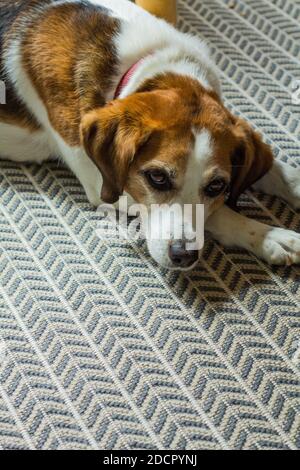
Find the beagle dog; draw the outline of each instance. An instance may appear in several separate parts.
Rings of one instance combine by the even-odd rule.
[[[6,103],[0,105],[0,156],[19,162],[43,162],[53,155],[61,157],[80,181],[91,204],[116,203],[121,195],[126,194],[130,200],[144,205],[147,209],[147,222],[151,221],[155,212],[154,207],[162,205],[204,205],[205,229],[224,245],[244,248],[272,264],[287,265],[300,262],[300,235],[292,231],[268,226],[240,215],[233,210],[240,194],[251,186],[284,199],[296,208],[300,207],[300,172],[283,163],[274,160],[272,150],[244,120],[234,116],[223,104],[218,76],[205,43],[197,38],[181,33],[164,21],[156,18],[127,0],[0,0],[0,80],[5,83]],[[188,250],[184,239],[176,240],[171,232],[168,240],[147,238],[150,254],[162,266],[184,270],[193,268],[202,250]],[[188,222],[193,228],[193,219]]]

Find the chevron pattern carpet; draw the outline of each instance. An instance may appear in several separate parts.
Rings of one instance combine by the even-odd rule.
[[[195,271],[187,275],[161,271],[151,261],[144,246],[114,241],[95,233],[99,221],[86,200],[79,184],[69,171],[53,163],[41,167],[16,165],[10,162],[0,163],[0,268],[0,449],[300,449],[299,395],[300,391],[300,271],[299,267],[271,268],[244,251],[228,250],[211,241],[207,242],[204,259]],[[179,25],[182,30],[202,35],[210,42],[223,82],[224,98],[232,110],[251,121],[273,145],[277,156],[295,166],[300,165],[300,104],[292,98],[293,82],[300,77],[300,0],[180,0],[179,5]],[[275,198],[249,193],[241,201],[243,212],[260,220],[300,230],[300,215]]]

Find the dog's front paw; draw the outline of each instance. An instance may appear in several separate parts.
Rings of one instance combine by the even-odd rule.
[[[261,238],[261,243],[259,243],[258,249],[256,254],[272,265],[291,265],[300,263],[300,234],[289,230],[274,227],[269,229]]]

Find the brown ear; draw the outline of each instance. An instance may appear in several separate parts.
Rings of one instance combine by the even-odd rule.
[[[101,197],[104,202],[111,203],[116,203],[123,192],[130,166],[139,148],[149,137],[151,133],[151,129],[133,115],[126,107],[124,101],[120,100],[111,103],[109,106],[92,111],[83,117],[81,124],[81,135],[82,143],[88,155],[94,162],[102,174],[103,182]]]
[[[234,132],[237,138],[238,144],[232,156],[232,174],[230,194],[229,196],[228,203],[231,207],[236,207],[237,201],[241,193],[242,193],[267,173],[270,169],[273,163],[273,154],[270,146],[264,143],[260,134],[253,130],[247,122],[241,119],[236,119],[235,128]]]

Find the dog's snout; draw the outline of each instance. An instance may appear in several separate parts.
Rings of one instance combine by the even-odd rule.
[[[191,250],[187,250],[185,241],[177,240],[170,243],[169,248],[169,257],[173,264],[179,268],[187,268],[193,265],[198,259],[199,254],[198,251]]]

